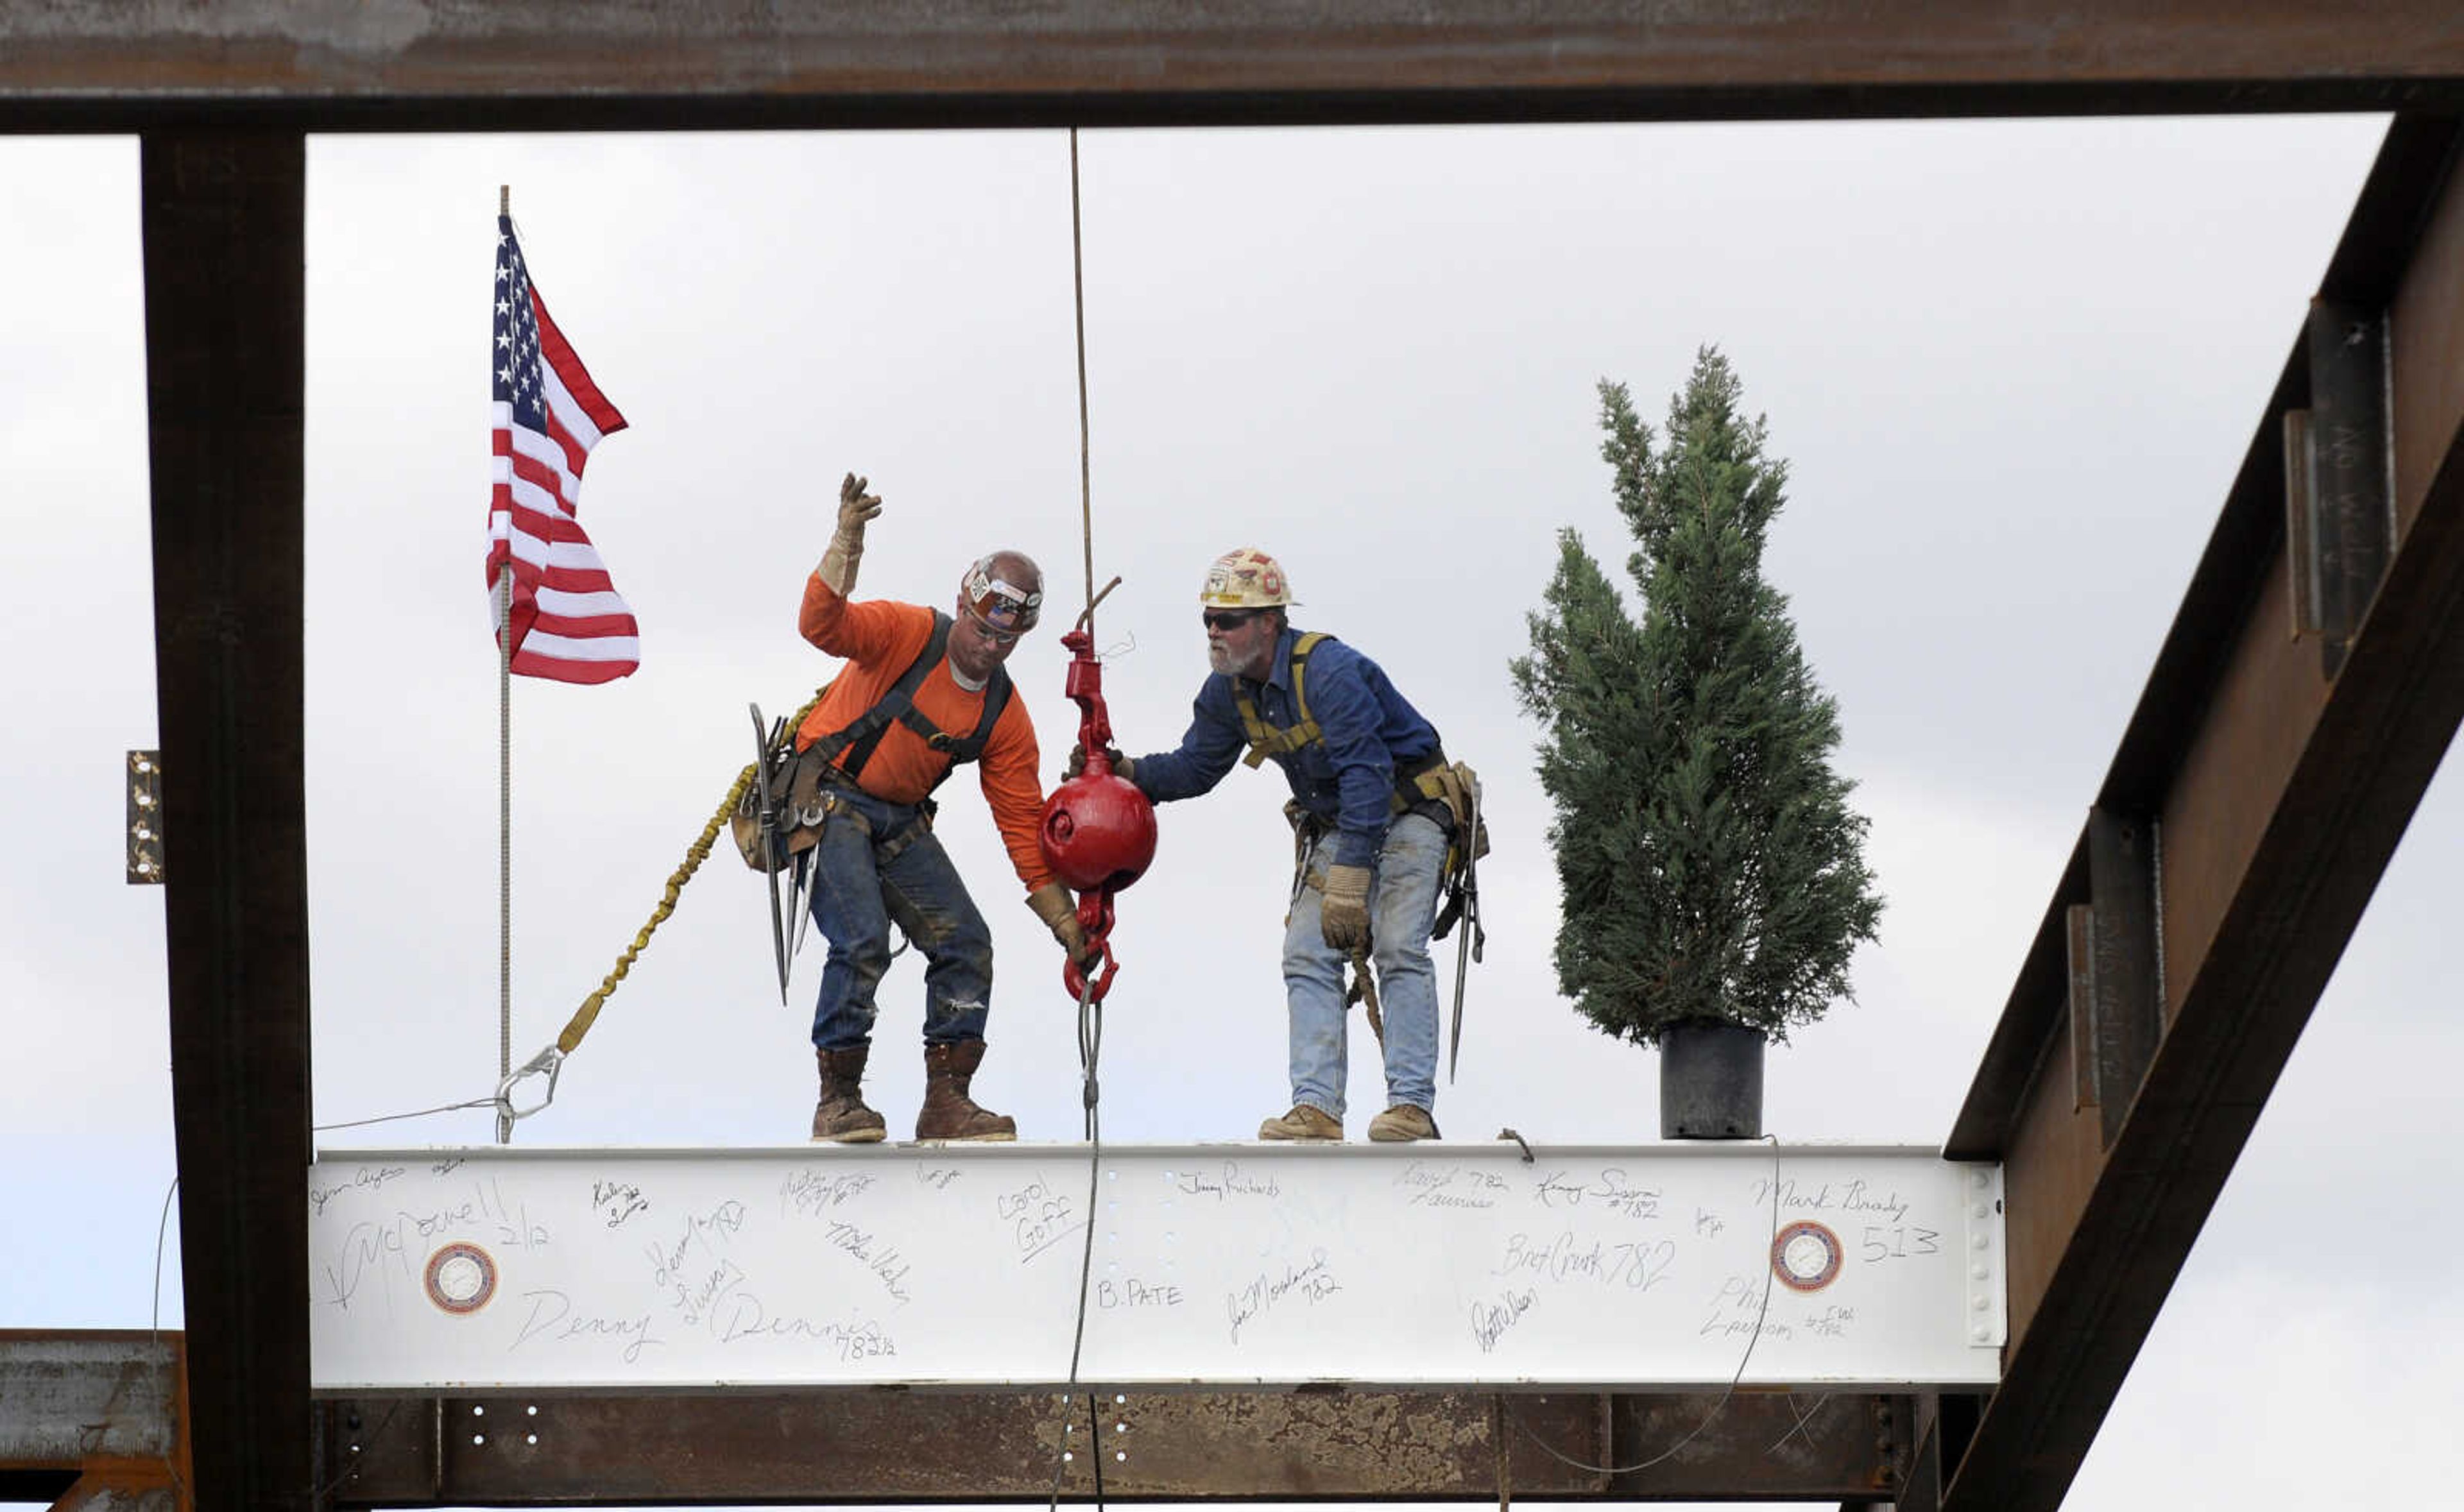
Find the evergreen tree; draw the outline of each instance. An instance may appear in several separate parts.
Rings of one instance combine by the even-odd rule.
[[[1555,808],[1550,832],[1565,897],[1554,958],[1561,989],[1603,1031],[1646,1044],[1679,1022],[1715,1020],[1759,1029],[1777,1041],[1849,993],[1848,965],[1856,941],[1875,939],[1881,905],[1861,854],[1868,822],[1847,805],[1853,785],[1830,769],[1839,734],[1835,702],[1817,687],[1799,646],[1785,597],[1762,581],[1766,530],[1784,503],[1786,462],[1765,456],[1766,423],[1740,418],[1741,384],[1717,348],[1703,348],[1684,390],[1672,399],[1660,449],[1619,383],[1599,384],[1600,415],[1617,504],[1638,544],[1626,563],[1643,607],[1639,626],[1574,530],[1565,528],[1544,611],[1528,615],[1532,651],[1511,664],[1522,705],[1545,725],[1537,773]]]

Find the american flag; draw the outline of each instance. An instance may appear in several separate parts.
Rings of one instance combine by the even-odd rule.
[[[638,627],[576,515],[581,477],[588,455],[602,437],[627,427],[558,329],[533,285],[509,216],[499,216],[495,278],[493,415],[494,475],[488,577],[492,594],[508,560],[513,567],[511,671],[571,683],[598,684],[629,674],[639,666]]]

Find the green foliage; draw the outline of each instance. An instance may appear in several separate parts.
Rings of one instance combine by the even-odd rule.
[[[1554,957],[1561,988],[1605,1032],[1646,1044],[1680,1021],[1719,1020],[1761,1029],[1776,1041],[1851,994],[1847,968],[1857,941],[1875,939],[1881,905],[1861,854],[1868,822],[1847,805],[1853,785],[1830,769],[1839,734],[1836,705],[1812,677],[1782,596],[1760,576],[1767,529],[1784,503],[1786,462],[1765,456],[1765,422],[1740,417],[1741,384],[1721,353],[1706,347],[1667,414],[1664,446],[1656,450],[1622,384],[1600,383],[1600,417],[1616,502],[1637,544],[1626,564],[1643,605],[1639,626],[1574,530],[1561,530],[1559,560],[1540,611],[1528,616],[1532,650],[1511,664],[1522,705],[1544,724],[1537,772],[1555,807],[1550,833],[1565,898]]]

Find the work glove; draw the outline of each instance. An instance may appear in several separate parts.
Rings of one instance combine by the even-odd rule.
[[[817,571],[823,581],[844,598],[851,594],[864,547],[865,525],[879,514],[883,505],[879,497],[866,493],[869,480],[849,472],[843,481],[835,533]]]
[[[1322,936],[1329,946],[1349,955],[1366,952],[1370,943],[1370,922],[1366,903],[1372,875],[1368,867],[1337,864],[1328,867],[1321,910]]]
[[[1090,947],[1076,913],[1076,908],[1066,887],[1056,880],[1036,889],[1025,899],[1029,908],[1046,927],[1083,975],[1090,975],[1102,959],[1101,952]]]
[[[1113,773],[1126,780],[1133,780],[1133,760],[1126,756],[1116,747],[1107,744],[1104,749]],[[1073,745],[1062,773],[1065,781],[1084,774],[1087,762],[1087,753],[1082,741]]]

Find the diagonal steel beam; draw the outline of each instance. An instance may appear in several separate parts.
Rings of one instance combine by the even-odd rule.
[[[1946,1149],[1951,1157],[2003,1159],[2010,1210],[2011,1330],[2004,1378],[1948,1477],[1944,1507],[2037,1509],[2059,1503],[2464,713],[2464,230],[2463,130],[2453,120],[2401,120],[2390,133],[2204,557]],[[2157,932],[2155,967],[2074,994],[2096,971],[2065,970],[2075,910]],[[2073,1048],[2103,1043],[2073,1022],[2105,1012],[2154,1031],[2150,1050],[2099,1062],[2096,1102],[2084,1100]],[[2300,587],[2343,573],[2354,623],[2339,633],[2297,616]],[[2287,416],[2308,417],[2309,445],[2354,449],[2333,460],[2302,452],[2287,491]],[[2376,583],[2350,581],[2352,532],[2385,536]],[[2362,383],[2343,370],[2350,345],[2385,353]],[[2384,504],[2352,509],[2352,494],[2383,488]],[[2337,562],[2300,559],[2342,540]],[[2288,503],[2313,511],[2286,528]]]
[[[1099,0],[1023,7],[1010,0],[800,0],[715,9],[694,0],[428,0],[421,4],[145,6],[0,0],[0,130],[125,130],[174,121],[258,121],[321,129],[650,129],[873,125],[1775,118],[2451,108],[2464,102],[2464,36],[2448,0],[2391,0],[2335,11],[2302,0],[1802,0],[1781,6],[1736,0],[1683,5],[1619,0],[1260,0],[1192,7],[1181,0]]]

